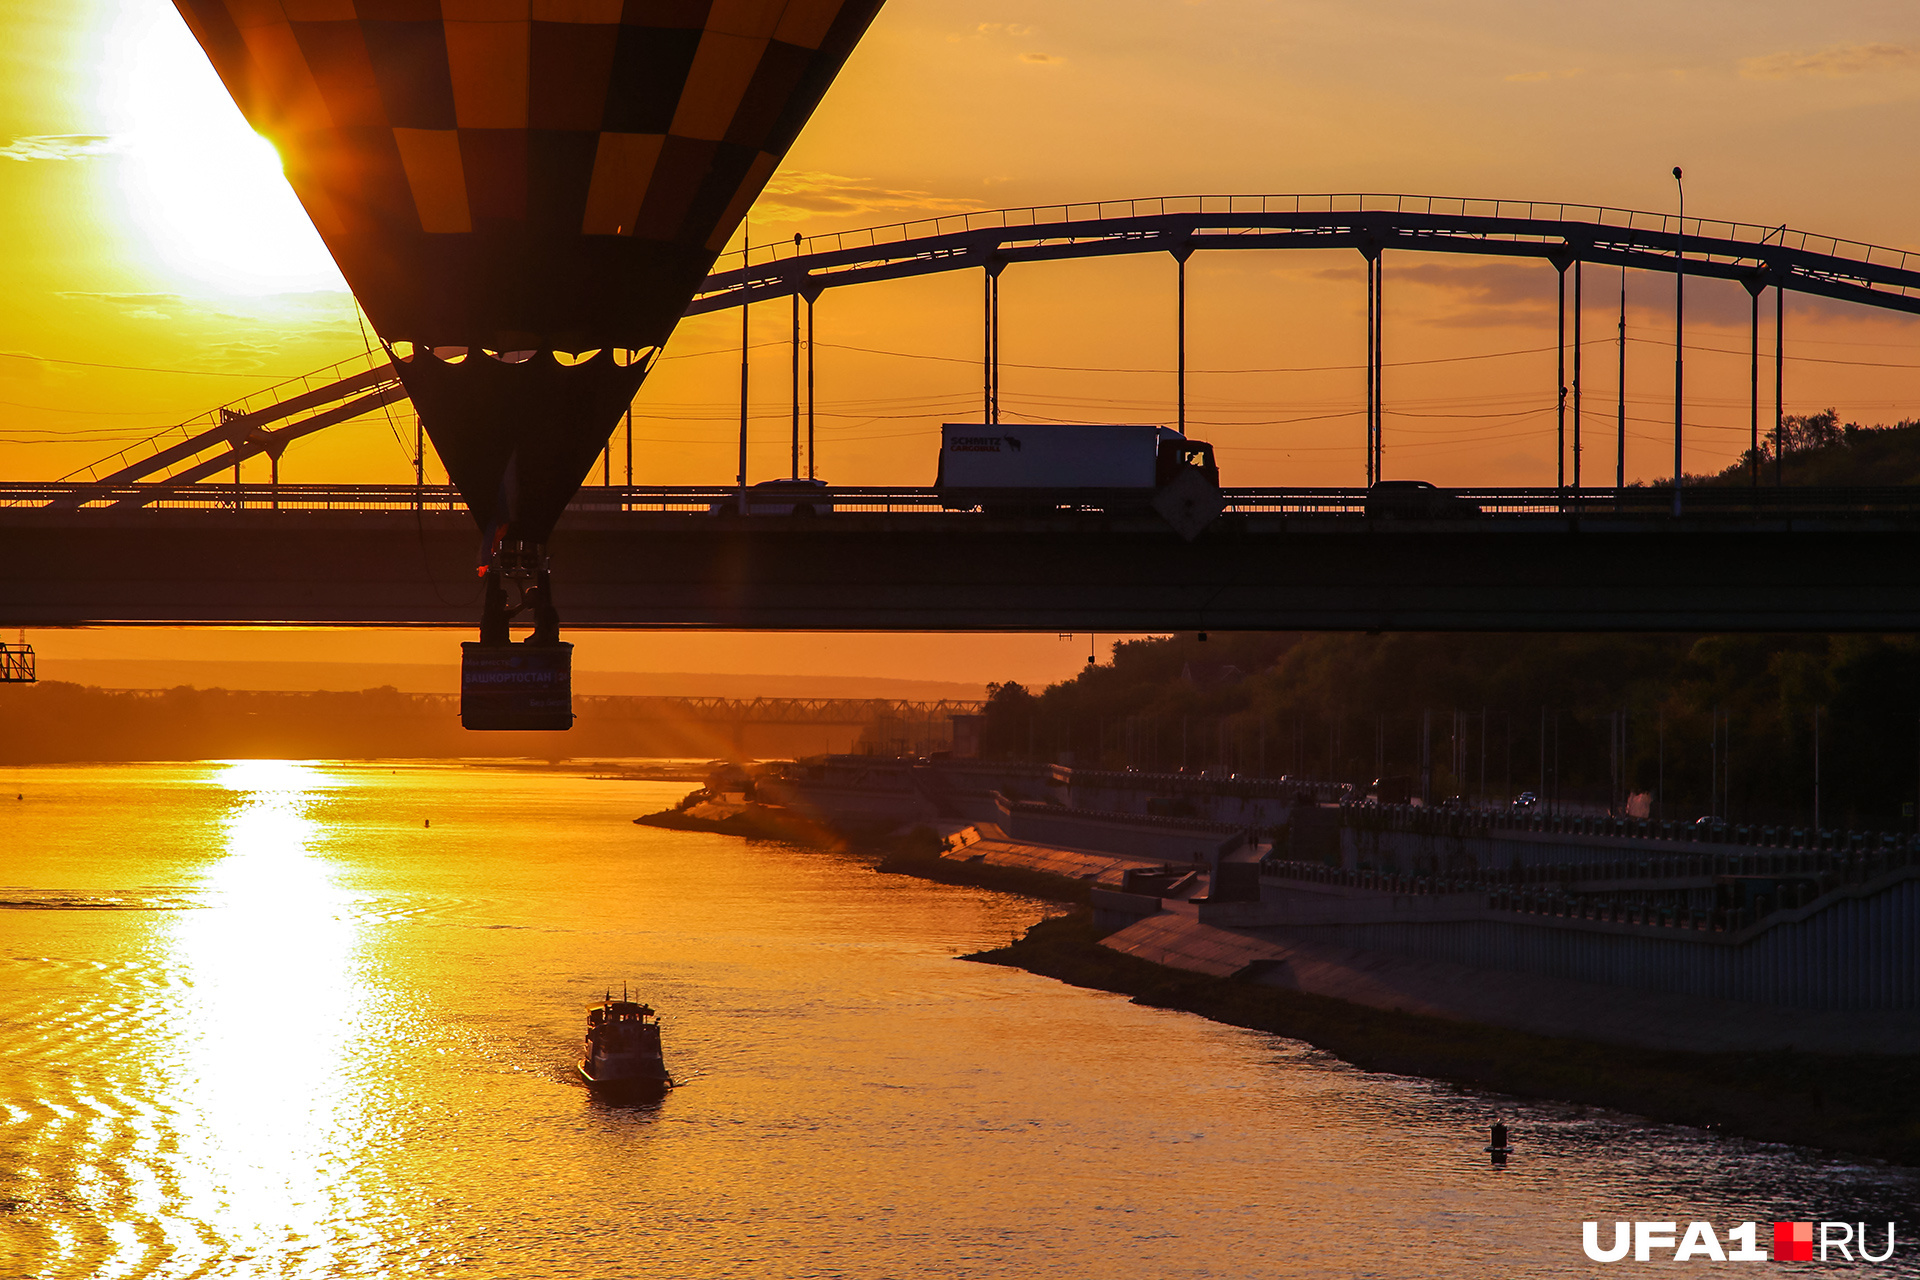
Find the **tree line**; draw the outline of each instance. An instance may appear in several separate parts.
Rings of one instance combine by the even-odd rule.
[[[982,754],[1003,759],[1061,760],[1084,766],[1305,777],[1365,786],[1384,778],[1433,803],[1453,796],[1503,804],[1525,790],[1562,805],[1624,811],[1636,795],[1667,820],[1714,816],[1736,822],[1812,824],[1864,827],[1913,828],[1920,795],[1920,643],[1912,636],[1773,635],[1185,634],[1115,644],[1109,659],[1039,693],[1012,683],[991,686],[982,738]],[[1787,481],[1810,485],[1920,485],[1920,420],[1875,427],[1844,424],[1829,410],[1787,419]],[[1746,458],[1703,482],[1750,483]]]

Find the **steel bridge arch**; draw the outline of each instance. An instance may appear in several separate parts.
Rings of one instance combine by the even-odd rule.
[[[1697,276],[1738,281],[1753,290],[1770,287],[1920,315],[1920,252],[1887,248],[1802,231],[1597,206],[1455,197],[1356,193],[1352,194],[1175,196],[1001,210],[945,216],[764,246],[765,260],[710,274],[684,314],[692,316],[799,294],[811,302],[829,288],[973,268],[998,269],[1017,263],[1161,252],[1179,255],[1226,249],[1355,249],[1372,256],[1387,249],[1543,258],[1564,269],[1575,261]]]
[[[1343,193],[1311,195],[1186,195],[997,210],[941,216],[762,246],[763,259],[709,274],[683,315],[694,316],[797,295],[812,303],[828,289],[968,269],[998,272],[1011,264],[1164,252],[1182,260],[1200,250],[1353,248],[1374,259],[1387,250],[1543,258],[1563,272],[1576,262],[1737,281],[1755,295],[1769,287],[1920,316],[1920,251],[1900,250],[1790,229],[1589,205],[1399,194]],[[264,452],[275,458],[290,440],[406,398],[389,364],[377,355],[286,383],[158,434],[88,468],[71,476],[102,485],[130,485],[169,470],[156,487],[190,484]],[[139,507],[152,499],[135,495],[115,504]]]

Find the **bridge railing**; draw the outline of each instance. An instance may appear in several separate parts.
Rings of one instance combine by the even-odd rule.
[[[96,485],[56,482],[0,484],[0,507],[58,507],[95,511],[137,498],[147,508],[206,511],[361,512],[465,512],[462,498],[449,486],[373,485],[164,484]],[[837,514],[932,514],[977,509],[996,515],[1045,517],[1073,511],[1144,515],[1150,499],[1140,491],[1111,490],[969,492],[964,497],[924,486],[841,486],[807,498],[817,520]],[[1689,517],[1920,514],[1920,486],[1855,488],[1688,486],[1683,491],[1683,509]],[[1656,519],[1671,511],[1673,490],[1660,485],[1621,488],[1462,488],[1443,491],[1464,503],[1450,514],[1500,517],[1617,515]],[[737,487],[709,486],[590,486],[580,490],[568,510],[583,513],[734,515],[739,504]],[[1249,515],[1364,515],[1370,497],[1363,487],[1228,488],[1221,492],[1228,512]],[[749,494],[759,517],[787,518],[793,499],[777,495]]]
[[[814,236],[798,243],[780,242],[753,248],[749,260],[733,249],[716,264],[716,273],[739,271],[744,264],[762,268],[793,259],[849,251],[864,251],[915,240],[977,231],[1059,227],[1124,219],[1193,215],[1233,217],[1337,215],[1374,212],[1448,217],[1570,223],[1740,243],[1758,248],[1773,246],[1899,269],[1920,269],[1920,253],[1796,230],[1781,224],[1765,225],[1598,205],[1491,198],[1369,192],[1281,194],[1198,194],[1146,197],[953,213]]]
[[[309,397],[343,384],[366,382],[366,376],[390,362],[384,350],[375,349],[255,391],[166,428],[61,477],[63,481],[83,483],[102,481],[165,453],[197,442],[201,446],[172,465],[176,466],[208,450],[224,446],[231,433],[221,430],[229,424],[263,414],[300,397]],[[304,417],[316,417],[332,408],[332,399],[322,399],[310,408],[279,417],[285,424],[296,424]]]
[[[136,500],[140,508],[212,511],[229,510],[332,511],[353,512],[415,510],[434,511],[465,510],[458,492],[452,486],[241,484],[215,482],[108,484],[62,482],[0,483],[0,508],[57,506],[74,509],[99,510]]]

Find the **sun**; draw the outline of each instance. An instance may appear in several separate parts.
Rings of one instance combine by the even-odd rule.
[[[102,104],[113,129],[123,196],[133,223],[150,241],[159,264],[172,272],[228,293],[257,294],[347,289],[338,270],[286,180],[275,148],[250,129],[176,10],[165,0],[122,0],[111,16],[101,83]]]

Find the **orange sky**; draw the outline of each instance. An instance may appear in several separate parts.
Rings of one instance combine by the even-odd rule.
[[[1513,0],[1355,5],[1319,0],[1051,0],[1047,4],[891,0],[753,215],[756,240],[897,221],[944,211],[1189,192],[1418,192],[1670,208],[1672,164],[1687,168],[1690,214],[1794,226],[1883,245],[1920,246],[1920,184],[1902,141],[1920,135],[1920,10],[1886,3],[1545,6]],[[232,397],[365,350],[355,310],[262,145],[250,137],[167,0],[65,0],[60,4],[0,2],[0,285],[0,476],[49,480]],[[1359,482],[1365,292],[1358,253],[1237,253],[1198,257],[1190,268],[1190,422],[1217,445],[1228,484]],[[1527,353],[1387,370],[1387,472],[1455,483],[1551,483],[1553,270],[1543,263],[1389,254],[1388,362]],[[928,483],[939,422],[977,414],[978,280],[970,273],[828,292],[819,305],[820,475],[844,483]],[[1173,262],[1156,257],[1016,267],[1002,278],[1004,414],[1162,422],[1172,417]],[[1920,323],[1790,298],[1787,407],[1876,422],[1920,415]],[[686,322],[637,403],[637,481],[730,480],[737,401],[737,315]],[[990,641],[748,640],[696,647],[726,670],[782,670],[804,650],[823,671],[907,660],[926,678],[1067,674],[1085,649],[1049,636]],[[1689,293],[1690,470],[1725,465],[1745,441],[1745,295],[1737,286],[1696,281]],[[1670,457],[1670,278],[1629,277],[1629,477],[1656,477]],[[285,480],[406,480],[409,422],[376,417],[296,443],[282,461]],[[1590,272],[1589,470],[1610,476],[1616,273]],[[756,355],[754,476],[785,471],[786,351],[774,344]],[[582,665],[689,664],[666,637],[592,638]],[[367,633],[344,643],[367,654],[414,654],[423,641]],[[127,646],[125,636],[40,638],[48,650]],[[757,341],[784,340],[786,307],[756,313]],[[169,651],[207,646],[206,637],[140,636]]]

